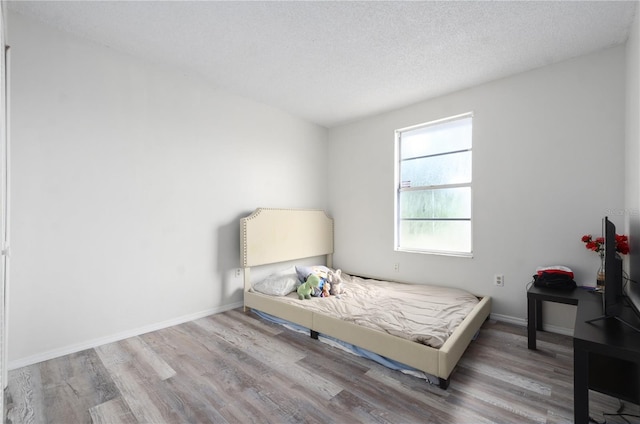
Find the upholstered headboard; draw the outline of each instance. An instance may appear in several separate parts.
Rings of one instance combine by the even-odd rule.
[[[241,244],[241,266],[245,268],[255,266],[287,261],[318,256],[327,255],[327,262],[331,263],[331,256],[333,252],[333,221],[323,210],[258,208],[253,214],[240,220]]]

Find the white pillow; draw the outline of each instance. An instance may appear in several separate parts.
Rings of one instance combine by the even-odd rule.
[[[297,289],[300,283],[294,266],[287,269],[282,270],[270,275],[264,279],[253,284],[253,290],[264,294],[276,296],[285,296]]]

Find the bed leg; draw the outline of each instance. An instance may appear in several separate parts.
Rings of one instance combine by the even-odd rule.
[[[439,378],[439,387],[444,390],[445,390],[448,388],[449,384],[449,379],[447,379]]]
[[[310,331],[310,337],[313,339],[317,340],[319,336],[319,333],[317,331],[311,330]]]

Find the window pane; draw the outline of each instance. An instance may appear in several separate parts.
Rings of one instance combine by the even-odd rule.
[[[452,121],[423,127],[408,131],[402,132],[400,144],[400,158],[405,159],[431,155],[445,152],[469,149],[471,148],[472,132],[472,117],[467,117]]]
[[[432,218],[467,219],[471,219],[471,189],[468,187],[455,188],[430,190],[404,191],[400,193],[400,213],[401,219]]]
[[[453,154],[402,161],[401,166],[401,175],[402,187],[413,187],[451,184],[470,183],[472,178],[471,151]]]
[[[397,249],[430,252],[471,253],[472,236],[471,231],[472,139],[472,115],[466,115],[430,123],[410,129],[399,130],[397,134],[397,152],[396,177],[399,183],[396,199],[397,216],[396,231]]]
[[[426,250],[456,252],[471,252],[471,225],[470,221],[401,221],[399,230],[401,243],[399,247],[405,249]]]

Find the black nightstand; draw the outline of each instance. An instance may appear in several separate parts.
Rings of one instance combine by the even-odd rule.
[[[540,288],[536,287],[532,284],[527,293],[527,310],[528,348],[536,350],[536,330],[543,331],[542,314],[542,305],[543,301],[574,305],[578,305],[580,299],[586,299],[594,295],[584,289],[578,288],[568,291]]]

